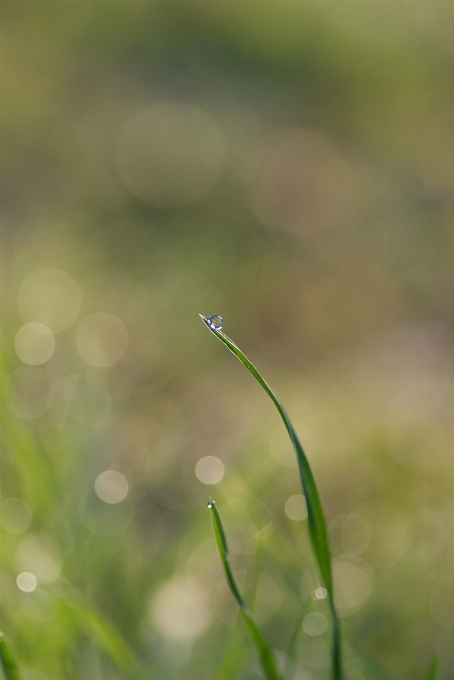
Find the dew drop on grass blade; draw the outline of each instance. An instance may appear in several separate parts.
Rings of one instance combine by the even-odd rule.
[[[221,329],[223,324],[218,328],[212,323],[214,316],[206,317],[199,315],[208,327],[248,369],[266,392],[274,404],[286,428],[297,457],[303,491],[307,502],[309,535],[312,549],[326,589],[333,622],[332,665],[332,680],[343,680],[341,653],[341,638],[339,621],[335,610],[330,549],[328,535],[327,524],[319,492],[309,463],[295,430],[285,409],[278,398],[256,368],[230,338],[223,333]]]

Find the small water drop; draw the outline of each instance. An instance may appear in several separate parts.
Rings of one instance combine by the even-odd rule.
[[[219,331],[222,330],[223,324],[223,319],[221,316],[217,315],[213,315],[206,318],[205,317],[205,321],[209,327],[213,330]]]
[[[214,507],[215,503],[215,501],[210,498],[207,504],[207,506],[210,510],[211,509]]]

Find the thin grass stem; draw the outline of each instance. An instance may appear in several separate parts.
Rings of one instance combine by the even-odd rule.
[[[1,666],[3,670],[6,680],[20,680],[20,676],[15,662],[8,646],[4,638],[3,633],[0,633],[0,658]]]
[[[219,554],[223,567],[227,582],[232,593],[241,610],[248,632],[253,641],[256,648],[265,677],[269,680],[282,680],[278,671],[272,650],[262,633],[253,620],[252,615],[237,586],[231,567],[228,555],[228,548],[225,534],[219,514],[214,501],[210,499],[208,506],[211,511],[211,516],[215,538]]]
[[[437,680],[439,676],[439,673],[440,659],[438,654],[435,654],[431,662],[426,676],[426,680]]]
[[[309,538],[323,582],[328,594],[328,601],[333,623],[332,658],[332,680],[343,680],[340,624],[335,607],[331,559],[326,518],[318,489],[308,460],[284,406],[256,368],[232,340],[219,329],[215,328],[207,322],[207,318],[200,314],[205,323],[214,335],[225,344],[236,357],[242,362],[263,388],[274,404],[286,428],[297,457],[302,487],[306,500],[308,515]]]

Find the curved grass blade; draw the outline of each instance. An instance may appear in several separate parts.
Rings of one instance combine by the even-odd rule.
[[[18,672],[17,667],[2,633],[0,633],[0,657],[1,667],[3,670],[6,680],[21,680]]]
[[[433,658],[430,665],[426,676],[426,680],[437,680],[439,675],[439,671],[440,659],[438,654],[436,654]]]
[[[79,626],[87,631],[90,635],[106,653],[124,675],[124,677],[130,680],[147,680],[147,675],[135,657],[133,653],[121,635],[112,624],[89,604],[84,602],[81,598],[72,597],[68,595],[64,603]]]
[[[246,367],[259,383],[271,399],[279,413],[290,438],[297,457],[303,491],[306,500],[308,515],[309,538],[324,585],[328,593],[328,599],[333,621],[332,672],[332,680],[342,680],[341,643],[341,638],[339,621],[335,610],[330,549],[328,535],[327,524],[319,492],[310,466],[301,444],[283,405],[256,368],[228,336],[208,323],[206,317],[200,315],[203,320],[213,334],[217,336]]]
[[[228,556],[228,548],[225,535],[219,514],[214,501],[210,500],[208,506],[211,511],[211,516],[216,543],[229,587],[242,612],[248,631],[256,647],[265,677],[269,680],[282,680],[277,669],[273,653],[262,633],[253,620],[251,613],[241,594],[235,581]]]

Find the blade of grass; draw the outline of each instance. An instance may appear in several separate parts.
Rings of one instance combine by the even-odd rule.
[[[64,603],[69,611],[76,621],[79,626],[87,631],[102,649],[105,651],[125,677],[131,680],[146,680],[147,676],[124,639],[112,624],[89,604],[68,595]]]
[[[426,680],[437,680],[439,675],[439,671],[440,659],[438,654],[435,654],[432,660],[430,665],[426,676]]]
[[[262,633],[253,620],[252,615],[240,592],[233,575],[228,556],[228,548],[226,538],[218,511],[213,500],[209,501],[208,506],[211,511],[211,516],[216,543],[227,581],[230,589],[242,612],[246,626],[256,648],[264,674],[268,680],[281,680],[280,676],[277,669],[273,653]]]
[[[6,680],[20,680],[20,677],[17,668],[16,664],[12,656],[8,646],[4,638],[3,633],[0,633],[0,656],[1,666],[3,670]]]
[[[328,535],[327,524],[320,496],[310,465],[288,415],[283,405],[256,368],[230,338],[221,331],[214,328],[208,323],[206,317],[200,315],[203,320],[212,333],[227,346],[234,355],[246,366],[268,395],[274,404],[283,422],[291,441],[297,457],[303,491],[306,500],[308,515],[309,538],[322,577],[323,583],[328,593],[328,599],[333,622],[332,665],[332,680],[342,680],[341,641],[340,625],[335,608],[334,599],[331,558]]]
[[[245,665],[247,649],[245,643],[245,637],[247,633],[241,629],[236,628],[228,638],[221,657],[218,663],[214,666],[216,670],[213,680],[232,680],[232,678],[240,678],[242,669]]]

